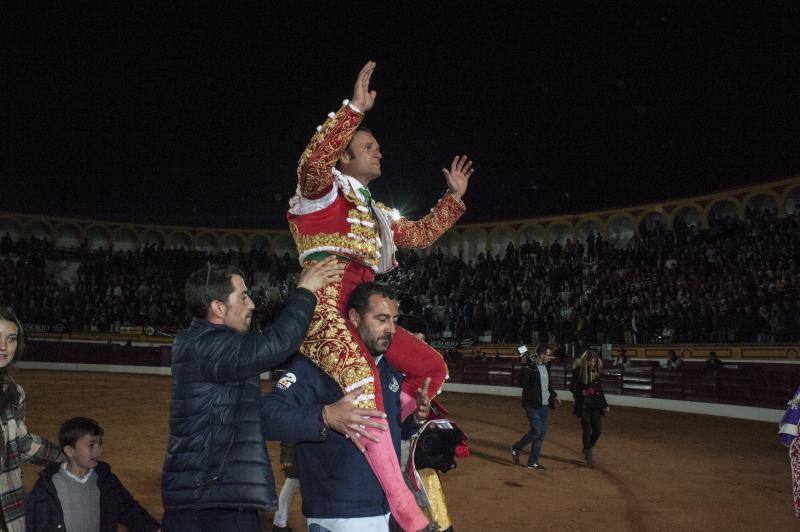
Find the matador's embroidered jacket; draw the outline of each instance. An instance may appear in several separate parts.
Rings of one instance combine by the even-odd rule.
[[[351,181],[334,167],[351,140],[364,115],[356,111],[346,102],[337,113],[332,114],[313,137],[301,156],[297,172],[299,181],[296,195],[290,202],[290,208],[287,216],[301,265],[309,255],[319,252],[326,252],[347,257],[365,265],[377,273],[387,272],[396,266],[395,255],[396,247],[423,248],[433,243],[456,222],[465,211],[465,205],[448,192],[441,198],[428,215],[417,221],[411,221],[401,217],[381,203],[372,201],[368,205],[351,185]]]

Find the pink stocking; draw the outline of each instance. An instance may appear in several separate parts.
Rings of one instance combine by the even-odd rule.
[[[412,395],[404,389],[402,390],[400,395],[401,405],[401,420],[406,420],[408,416],[412,414],[416,409],[416,396]]]
[[[368,429],[380,438],[379,442],[361,439],[366,448],[365,456],[372,470],[375,474],[387,498],[391,512],[400,526],[403,530],[415,532],[428,527],[428,520],[418,506],[415,498],[403,479],[391,437],[388,432],[384,432],[377,429]]]

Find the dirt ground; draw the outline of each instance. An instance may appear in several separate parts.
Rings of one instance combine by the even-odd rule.
[[[456,531],[599,530],[655,531],[660,530],[800,530],[793,516],[788,454],[777,442],[775,424],[617,407],[604,418],[604,433],[595,451],[596,469],[586,468],[581,461],[579,428],[568,401],[553,413],[541,460],[547,471],[535,471],[511,464],[509,446],[526,430],[527,424],[517,398],[445,393],[441,398],[470,439],[471,457],[459,461],[458,468],[442,476],[449,507]],[[162,515],[159,479],[166,444],[170,378],[157,376],[18,370],[16,376],[28,396],[28,426],[30,431],[55,440],[59,423],[70,416],[81,415],[96,418],[106,431],[104,458],[132,493],[156,518]],[[297,530],[306,530],[297,497],[288,523]],[[268,443],[279,490],[283,478],[277,466],[278,444]],[[38,467],[24,465],[25,485],[29,490],[36,478]]]

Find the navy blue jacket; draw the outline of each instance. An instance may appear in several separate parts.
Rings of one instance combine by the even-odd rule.
[[[296,458],[299,468],[303,515],[312,518],[339,518],[368,517],[387,514],[390,510],[381,487],[363,455],[354,444],[337,432],[329,430],[326,437],[320,437],[319,422],[322,406],[338,401],[343,395],[339,386],[325,373],[304,356],[298,356],[287,369],[286,373],[271,392],[264,397],[261,410],[262,429],[265,439],[300,442],[296,447]],[[384,357],[378,365],[385,409],[395,450],[399,454],[401,433],[400,404],[400,391],[403,375],[387,363]],[[405,428],[413,431],[413,423],[410,416]]]
[[[117,524],[122,524],[133,532],[151,532],[160,528],[159,524],[130,494],[105,462],[98,462],[95,471],[97,475],[97,484],[100,494],[100,532],[117,532]],[[26,531],[31,532],[64,532],[65,528],[63,512],[52,478],[58,471],[62,464],[56,463],[48,466],[39,473],[39,478],[28,496],[26,512]]]
[[[169,424],[169,436],[162,477],[162,498],[166,510],[225,508],[275,509],[277,503],[272,472],[260,428],[259,409],[261,401],[260,374],[275,367],[293,355],[305,337],[316,303],[315,295],[304,289],[296,289],[270,328],[242,334],[223,325],[217,325],[195,318],[189,328],[179,333],[172,348],[172,394]]]

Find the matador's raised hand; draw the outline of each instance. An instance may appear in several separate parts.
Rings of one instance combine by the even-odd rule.
[[[468,159],[466,155],[460,156],[456,155],[453,160],[449,171],[445,168],[441,169],[445,175],[448,186],[450,192],[456,199],[460,200],[466,191],[470,176],[473,174],[472,161]]]
[[[375,61],[369,61],[361,70],[358,75],[354,87],[353,95],[350,102],[360,111],[365,113],[373,107],[376,96],[376,91],[368,89],[371,77],[376,65]]]

